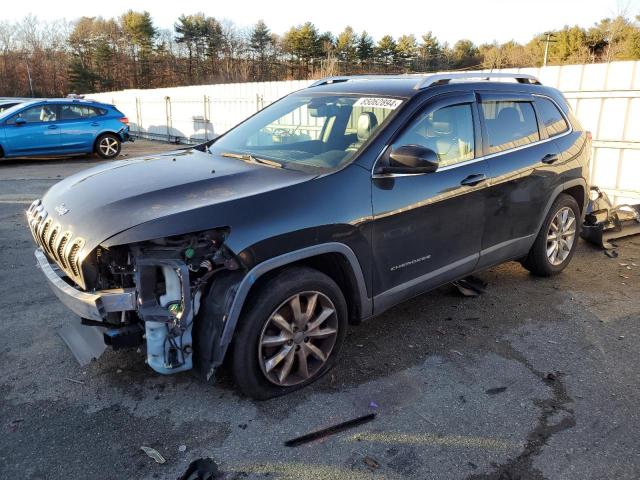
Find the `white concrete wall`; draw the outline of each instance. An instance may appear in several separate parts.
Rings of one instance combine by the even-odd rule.
[[[555,66],[537,68],[509,69],[503,71],[530,73],[537,76],[543,84],[558,88],[564,93],[583,126],[592,132],[594,142],[591,168],[593,183],[605,189],[616,203],[640,203],[640,61],[598,64]],[[259,109],[284,95],[308,86],[312,80],[211,85],[142,90],[129,90],[88,95],[89,98],[114,104],[129,117],[133,130],[145,136],[165,139],[169,136],[183,140],[210,139],[222,133]]]

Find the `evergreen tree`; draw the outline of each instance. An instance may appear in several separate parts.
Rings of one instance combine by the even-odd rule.
[[[137,12],[130,10],[121,16],[120,23],[122,31],[130,51],[133,62],[132,68],[133,72],[134,82],[138,87],[148,87],[150,83],[149,74],[149,61],[152,51],[153,43],[157,33],[150,15],[147,11],[141,12]]]
[[[398,40],[396,48],[397,56],[398,60],[402,62],[404,67],[410,67],[413,61],[417,55],[418,49],[417,41],[414,35],[410,34],[411,35],[402,35]]]
[[[273,46],[273,36],[264,21],[259,20],[251,30],[249,40],[249,49],[253,52],[257,59],[258,63],[258,75],[259,79],[264,79],[268,70],[267,60],[270,48]]]
[[[419,47],[419,53],[424,63],[424,68],[428,71],[439,70],[443,59],[443,49],[438,39],[430,31],[422,36],[422,42]]]
[[[371,61],[374,57],[375,45],[373,40],[371,36],[364,30],[360,35],[358,40],[357,47],[357,57],[362,63]]]
[[[392,36],[386,35],[380,39],[376,48],[376,55],[384,64],[389,65],[393,64],[395,62],[397,55],[397,46]]]
[[[351,63],[356,59],[357,55],[358,40],[353,30],[349,25],[338,36],[336,42],[336,52],[339,59],[345,62]]]

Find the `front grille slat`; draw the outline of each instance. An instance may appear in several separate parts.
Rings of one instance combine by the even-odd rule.
[[[70,232],[65,232],[60,238],[56,246],[56,257],[61,266],[66,271],[68,268],[66,260],[64,253],[65,252],[65,248],[70,238]]]
[[[82,240],[75,240],[69,249],[68,259],[68,263],[69,267],[75,276],[80,276],[81,272],[80,268],[79,255],[84,243]]]
[[[55,240],[58,234],[60,229],[60,225],[56,225],[53,229],[50,236],[47,241],[46,243],[47,247],[47,249],[55,259],[55,250],[54,246],[55,244]]]
[[[57,263],[66,274],[76,283],[84,288],[84,282],[81,265],[82,251],[84,247],[85,243],[83,239],[78,237],[74,237],[72,232],[64,230],[60,223],[54,223],[54,219],[50,217],[41,202],[38,200],[31,205],[27,211],[27,220],[33,237],[38,246],[53,260]]]
[[[38,242],[42,248],[43,247],[46,251],[48,251],[47,244],[48,236],[51,226],[53,222],[51,218],[47,219],[49,220],[46,220],[38,236]]]

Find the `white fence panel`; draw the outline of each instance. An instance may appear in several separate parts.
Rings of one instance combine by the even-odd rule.
[[[640,198],[640,61],[599,64],[552,66],[537,68],[507,69],[503,71],[530,73],[537,76],[543,84],[558,88],[563,92],[583,126],[593,133],[593,151],[591,169],[593,183],[606,190],[615,203],[638,203]],[[115,104],[130,119],[132,131],[140,136],[175,141],[195,142],[216,137],[268,104],[289,93],[307,87],[313,80],[210,85],[167,88],[148,90],[131,90],[88,95],[97,100]]]

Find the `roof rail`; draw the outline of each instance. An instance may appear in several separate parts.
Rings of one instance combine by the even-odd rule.
[[[519,83],[525,83],[537,85],[541,85],[541,83],[535,76],[528,74],[496,72],[460,72],[456,73],[444,73],[428,75],[421,79],[413,89],[418,90],[432,86],[446,84],[453,80],[470,80],[474,79],[487,81],[493,78],[507,78],[514,79]]]
[[[356,80],[370,80],[381,79],[394,80],[421,77],[425,74],[354,74],[356,75],[336,76],[332,76],[320,79],[309,85],[309,88],[318,86],[351,81]]]
[[[308,86],[310,87],[314,87],[324,85],[349,81],[352,77],[343,77],[333,76],[331,77],[327,77],[316,81],[310,85]]]
[[[421,73],[411,74],[392,75],[376,74],[367,75],[367,74],[344,76],[333,76],[324,78],[316,81],[309,86],[309,88],[324,85],[347,82],[353,80],[394,79],[417,79],[417,82],[413,89],[418,90],[438,85],[446,84],[455,80],[483,80],[487,81],[493,79],[506,78],[515,80],[519,83],[523,83],[537,85],[542,85],[537,77],[529,74],[519,73],[493,72],[480,72],[463,72],[443,73],[425,74]]]

